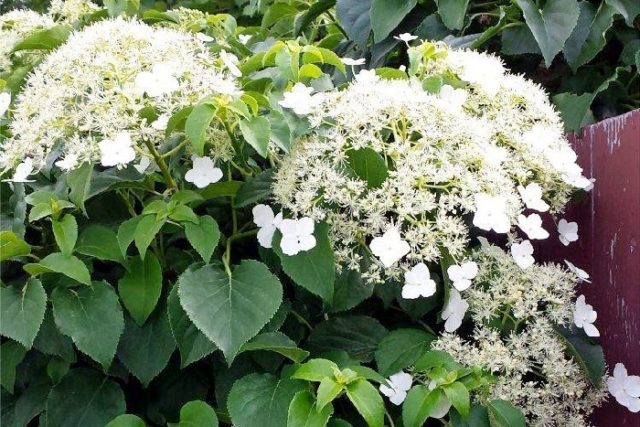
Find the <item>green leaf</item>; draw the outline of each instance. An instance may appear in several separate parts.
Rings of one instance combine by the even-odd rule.
[[[273,170],[267,170],[257,175],[252,179],[246,182],[241,186],[236,195],[236,202],[235,206],[238,208],[242,208],[266,199],[271,195],[271,188],[273,180]]]
[[[635,0],[605,0],[605,2],[616,9],[625,19],[626,23],[629,27],[633,27],[634,21],[636,16],[640,15],[640,4]]]
[[[31,277],[20,290],[13,286],[0,287],[0,334],[19,342],[29,350],[32,346],[37,335],[45,315],[47,296],[43,287],[40,281]]]
[[[505,400],[493,400],[488,404],[490,422],[492,427],[526,427],[526,420],[521,410]]]
[[[465,386],[460,382],[453,382],[455,383],[447,384],[442,386],[444,392],[447,398],[451,403],[456,410],[465,418],[469,415],[470,407],[470,397],[469,392]]]
[[[255,336],[276,312],[282,300],[282,286],[276,276],[272,275],[264,264],[251,260],[243,260],[229,276],[223,271],[211,266],[205,266],[197,270],[184,272],[178,280],[180,302],[191,320],[202,332],[222,350],[228,363],[232,362],[242,345]]]
[[[354,315],[350,316],[335,317],[323,322],[316,326],[309,336],[309,347],[312,352],[321,353],[336,350],[341,350],[345,351],[353,358],[362,362],[368,362],[373,359],[373,355],[378,347],[379,343],[388,332],[376,319],[366,316]]]
[[[399,329],[390,332],[381,340],[375,355],[379,373],[384,376],[387,377],[414,364],[420,357],[428,351],[431,343],[435,338],[435,336],[425,331],[417,329]]]
[[[449,29],[456,30],[462,29],[464,25],[464,20],[469,0],[437,0],[436,3],[438,8],[438,12],[443,22]]]
[[[194,224],[188,222],[184,224],[186,237],[189,242],[199,255],[201,256],[205,263],[209,262],[220,237],[220,231],[217,222],[209,215],[199,216],[199,224]]]
[[[242,346],[240,351],[243,352],[247,351],[264,350],[276,352],[288,358],[296,363],[302,362],[310,353],[297,347],[296,343],[284,334],[276,331],[277,332],[266,332],[258,335]]]
[[[416,5],[416,0],[373,0],[371,4],[371,26],[373,30],[375,43],[381,42],[394,30]]]
[[[501,35],[502,43],[501,52],[506,55],[537,54],[541,54],[541,52],[537,42],[530,30],[526,25],[523,24],[512,27],[504,28]],[[579,26],[579,23],[574,30],[574,33]],[[567,46],[565,43],[565,50]]]
[[[109,228],[101,225],[91,225],[82,231],[79,238],[75,249],[78,253],[103,260],[112,261],[120,263],[124,263],[124,258],[116,233]]]
[[[103,426],[115,417],[125,412],[126,408],[124,395],[118,384],[94,370],[83,368],[73,369],[61,382],[54,386],[47,399],[44,419],[46,427],[74,427]]]
[[[169,213],[169,218],[175,221],[180,222],[185,224],[187,223],[198,224],[198,217],[193,210],[189,207],[183,204],[179,204],[172,209]]]
[[[280,258],[283,270],[295,283],[314,294],[319,296],[328,303],[332,303],[335,278],[335,265],[333,249],[329,237],[329,226],[325,223],[319,223],[315,225],[314,235],[316,239],[316,246],[310,250],[301,252],[292,256],[287,255],[283,253],[280,247],[281,234],[278,231],[274,237],[273,248]]]
[[[78,234],[77,222],[73,216],[69,214],[66,214],[58,220],[52,220],[52,227],[56,242],[61,252],[65,255],[70,256],[75,246]]]
[[[365,420],[369,427],[383,427],[385,410],[383,400],[374,386],[364,379],[359,379],[347,385],[346,390],[347,396],[352,403]]]
[[[24,266],[25,270],[30,266],[34,265],[39,267],[35,270],[37,274],[52,272],[62,274],[75,280],[82,284],[89,285],[91,284],[91,280],[89,271],[84,263],[76,257],[71,255],[65,255],[61,253],[51,253],[43,259],[37,264],[28,264]]]
[[[31,251],[31,246],[11,231],[0,231],[0,262],[11,258],[28,255]]]
[[[109,367],[117,348],[118,342],[124,326],[123,314],[116,294],[112,287],[104,282],[94,282],[92,286],[73,289],[59,287],[54,290],[51,297],[55,322],[62,333],[71,337],[78,349],[105,367]]]
[[[351,150],[347,152],[348,164],[358,177],[367,183],[369,188],[376,188],[381,186],[388,176],[388,172],[386,164],[383,158],[377,152],[370,148],[364,148],[357,150]]]
[[[159,262],[155,256],[150,253],[144,260],[139,257],[132,258],[129,263],[129,269],[118,283],[118,291],[121,299],[125,307],[129,312],[134,320],[140,325],[144,324],[146,320],[154,309],[159,299],[162,289],[162,270]]]
[[[105,427],[146,427],[146,423],[142,419],[135,415],[131,414],[123,414],[118,416],[109,422]]]
[[[138,221],[134,234],[134,241],[141,257],[144,258],[148,247],[166,222],[166,218],[159,219],[154,215],[145,215]]]
[[[258,154],[264,158],[267,154],[267,150],[270,138],[270,121],[265,117],[254,117],[249,120],[240,120],[239,125],[240,129],[246,141],[255,149]]]
[[[23,360],[27,350],[20,344],[14,341],[6,341],[0,345],[0,353],[2,356],[0,359],[0,384],[8,391],[13,394],[16,375],[16,368]]]
[[[335,288],[331,310],[333,312],[346,311],[356,306],[368,298],[372,295],[374,286],[370,283],[362,279],[360,272],[355,270],[351,270],[344,267],[342,271],[338,276],[335,283]]]
[[[451,370],[457,369],[457,364],[451,355],[443,351],[433,350],[427,352],[418,359],[415,363],[415,370],[425,372],[438,367],[445,367]]]
[[[93,163],[84,163],[79,167],[70,171],[66,176],[66,181],[70,188],[69,199],[72,202],[86,214],[85,205],[85,201],[90,197],[91,183],[93,172]]]
[[[538,44],[545,60],[546,65],[548,68],[555,57],[563,48],[565,43],[578,21],[579,13],[578,4],[576,0],[556,0],[547,2],[541,11],[532,0],[516,0],[518,6],[522,9],[526,24],[530,29]]]
[[[180,410],[180,420],[177,427],[218,427],[219,424],[217,416],[213,408],[203,401],[199,400],[187,402]]]
[[[331,402],[341,394],[344,388],[343,384],[336,382],[333,377],[324,377],[321,381],[318,387],[317,392],[317,409],[321,411],[327,407]]]
[[[288,379],[279,379],[272,375],[253,373],[235,382],[228,396],[227,405],[231,419],[235,427],[255,427],[258,420],[261,427],[281,427],[287,425],[288,409],[292,400],[296,393],[304,389],[304,382]]]
[[[348,36],[352,40],[361,48],[365,48],[371,31],[371,17],[370,13],[371,5],[371,0],[337,0],[336,5],[336,12],[338,20]]]
[[[313,21],[315,19],[323,13],[332,8],[336,4],[336,0],[318,0],[312,3],[308,9],[297,16],[294,23],[294,35],[296,36],[306,29]]]
[[[12,52],[15,52],[23,50],[38,50],[49,51],[54,49],[64,43],[70,35],[72,28],[68,25],[57,25],[52,27],[34,32],[23,39],[13,47]]]
[[[58,329],[54,321],[52,309],[47,308],[42,324],[33,345],[36,349],[45,354],[54,355],[59,357],[69,362],[75,362],[76,356],[73,346],[73,341],[67,336],[62,334]]]
[[[131,16],[136,15],[140,7],[140,0],[105,0],[104,3],[107,8],[110,17],[115,17],[124,14]]]
[[[321,382],[323,379],[333,377],[334,373],[339,370],[338,366],[335,362],[325,359],[311,359],[298,367],[296,371],[292,374],[291,378],[315,382]]]
[[[181,359],[181,369],[194,362],[199,360],[215,351],[218,348],[201,332],[193,324],[180,304],[176,285],[171,290],[167,300],[167,309],[171,330],[179,350]]]
[[[402,416],[405,427],[419,427],[423,425],[432,412],[433,412],[442,396],[442,391],[439,389],[429,390],[425,385],[415,385],[408,393],[402,405]]]
[[[595,95],[588,93],[580,95],[569,93],[561,93],[553,96],[552,99],[559,111],[563,121],[564,125],[566,131],[576,132],[588,122],[588,118],[591,112],[590,107]]]
[[[565,346],[568,353],[581,367],[593,386],[597,388],[601,386],[602,378],[606,368],[606,364],[603,351],[601,346],[592,342],[586,334],[581,330],[564,328],[565,327],[556,327],[555,329],[558,336]]]
[[[142,220],[143,216],[137,216],[129,219],[121,223],[118,229],[117,236],[119,246],[122,254],[126,256],[128,248],[133,241],[135,237],[135,233],[138,223]]]
[[[321,408],[316,407],[313,396],[310,391],[301,391],[296,394],[291,402],[288,410],[287,427],[325,427],[333,411],[332,405],[327,405]]]
[[[15,402],[13,413],[13,426],[25,426],[29,425],[30,421],[42,412],[45,408],[46,401],[47,397],[50,392],[52,385],[47,382],[37,382],[29,385],[21,394]]]
[[[567,40],[563,50],[565,58],[575,73],[579,67],[592,60],[604,47],[606,43],[606,34],[613,23],[613,18],[616,12],[614,8],[602,3],[597,10],[592,4],[587,1],[583,1],[579,3],[580,13],[578,23]]]
[[[199,156],[204,156],[204,149],[206,133],[216,113],[216,107],[210,103],[205,102],[195,106],[187,118],[185,125],[185,132],[193,147],[195,153]]]
[[[143,326],[139,326],[130,318],[126,316],[124,332],[119,343],[117,353],[118,358],[136,378],[138,378],[145,388],[166,366],[175,348],[175,342],[170,329],[168,317],[164,310],[158,310]]]

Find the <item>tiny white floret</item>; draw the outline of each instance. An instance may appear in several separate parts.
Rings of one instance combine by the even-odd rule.
[[[559,239],[563,245],[568,246],[572,242],[578,241],[578,224],[575,222],[568,222],[564,219],[560,219],[558,226]]]
[[[251,35],[245,34],[241,34],[239,35],[238,36],[238,40],[239,40],[241,44],[246,45],[252,37]]]
[[[476,263],[472,261],[468,261],[458,265],[452,265],[447,269],[447,273],[454,287],[459,291],[463,291],[467,289],[471,286],[473,280],[478,273],[478,267]]]
[[[419,37],[408,33],[402,33],[398,35],[393,37],[393,38],[397,40],[402,41],[408,44],[409,42],[417,39]]]
[[[399,405],[403,403],[407,395],[408,390],[410,390],[413,381],[413,377],[409,374],[401,371],[392,375],[387,379],[388,385],[382,383],[379,387],[380,392],[384,395],[388,397],[391,402],[395,405]]]
[[[525,240],[520,243],[513,243],[510,248],[511,254],[515,261],[517,265],[523,269],[526,269],[530,267],[534,264],[535,260],[533,256],[534,248],[529,240]]]
[[[314,221],[308,217],[304,217],[299,219],[283,219],[278,226],[282,234],[282,238],[280,244],[281,249],[286,255],[293,256],[301,252],[313,249],[316,245],[316,239],[313,234],[314,230]]]
[[[192,169],[188,170],[185,175],[185,180],[192,183],[199,188],[204,188],[209,185],[219,181],[223,177],[223,173],[221,169],[214,166],[214,163],[212,159],[208,157],[199,157],[194,155],[191,159],[193,164]]]
[[[382,236],[373,238],[369,246],[372,253],[380,259],[385,268],[389,268],[410,252],[410,246],[401,236],[399,230],[395,227],[390,227]]]
[[[607,386],[609,391],[619,404],[626,407],[630,412],[635,413],[640,412],[640,376],[633,375],[629,376],[625,366],[621,363],[617,363],[614,368],[613,372],[613,376],[607,379]]]
[[[468,302],[464,300],[456,289],[450,289],[449,298],[441,313],[441,317],[445,322],[444,327],[446,332],[453,332],[458,329],[461,325],[466,312],[468,310],[469,306]]]
[[[426,264],[421,262],[413,267],[412,269],[404,273],[405,283],[401,290],[402,298],[407,299],[415,299],[421,297],[429,297],[435,294],[436,290],[436,282],[431,279],[429,270]]]
[[[259,229],[257,236],[258,241],[261,246],[267,248],[272,248],[272,242],[275,231],[282,221],[283,218],[282,213],[275,214],[270,206],[262,204],[258,204],[252,209],[253,221]]]
[[[580,295],[577,299],[575,305],[573,317],[574,317],[574,323],[578,328],[582,328],[589,337],[599,337],[600,335],[599,331],[593,324],[597,318],[597,313],[592,306],[586,303],[584,295]]]

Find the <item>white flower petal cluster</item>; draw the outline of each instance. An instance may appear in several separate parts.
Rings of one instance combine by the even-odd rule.
[[[253,221],[259,229],[257,236],[258,241],[261,246],[265,248],[271,248],[272,246],[273,235],[283,219],[282,213],[275,214],[270,206],[262,204],[258,204],[252,209]]]
[[[192,158],[192,168],[185,173],[185,180],[194,184],[198,188],[204,188],[211,184],[218,182],[223,177],[223,173],[221,169],[214,166],[214,161],[209,157],[199,157],[194,155]]]
[[[100,7],[88,0],[52,0],[49,7],[48,12],[56,21],[71,23],[78,21],[83,16],[88,15],[96,12],[100,10]]]
[[[467,289],[471,286],[473,279],[478,275],[478,265],[473,261],[467,261],[459,265],[452,265],[447,269],[447,273],[454,287],[461,292]]]
[[[560,219],[557,227],[559,235],[559,239],[563,245],[568,246],[572,242],[577,241],[579,237],[578,234],[578,224],[575,222],[569,222],[564,219]]]
[[[533,256],[534,248],[529,240],[525,240],[521,242],[514,242],[511,246],[510,250],[513,258],[518,266],[523,269],[526,269],[534,265],[535,261]]]
[[[54,26],[54,22],[49,16],[40,14],[30,10],[14,10],[7,13],[0,15],[0,74],[8,72],[12,67],[11,52],[16,44],[28,36],[40,30]]]
[[[271,207],[263,204],[258,204],[252,209],[253,221],[258,228],[257,238],[260,245],[266,248],[271,248],[274,234],[276,230],[280,230],[282,237],[280,243],[280,247],[284,254],[291,256],[297,255],[298,253],[311,250],[316,246],[316,239],[314,235],[315,225],[312,219],[307,217],[296,219],[283,219],[282,211],[275,215]]]
[[[463,319],[469,307],[469,303],[461,297],[460,293],[455,289],[450,289],[449,294],[449,298],[442,311],[441,317],[445,322],[444,327],[446,332],[454,332],[461,326]]]
[[[422,263],[419,263],[410,270],[404,273],[405,283],[401,292],[402,298],[407,299],[415,299],[421,297],[430,297],[436,293],[436,283],[430,276],[430,272],[426,264]]]
[[[43,166],[54,145],[60,149],[62,159],[75,158],[78,164],[100,161],[105,141],[115,141],[117,136],[125,132],[129,135],[134,150],[146,140],[158,146],[165,140],[164,131],[168,118],[180,109],[194,104],[207,95],[228,96],[223,94],[239,90],[235,79],[221,68],[219,59],[193,34],[169,28],[153,27],[138,21],[118,18],[100,21],[72,34],[66,43],[47,56],[27,79],[23,90],[14,102],[13,117],[10,127],[13,137],[5,142],[0,153],[0,169],[11,168],[27,157],[32,157],[36,170]],[[230,141],[212,127],[208,140],[214,145],[210,155],[215,159],[228,159],[233,153]],[[148,123],[139,112],[154,110],[158,116],[156,122]]]
[[[8,110],[11,102],[11,94],[7,92],[0,92],[0,118],[2,118]]]
[[[314,90],[312,87],[308,87],[302,83],[296,83],[291,89],[291,90],[284,93],[283,99],[279,101],[279,105],[285,108],[293,110],[293,112],[300,116],[305,116],[310,114],[321,105],[323,98],[323,93],[312,94]]]
[[[587,335],[591,337],[599,337],[600,333],[593,323],[597,320],[597,313],[590,304],[587,304],[584,295],[580,295],[576,301],[574,311],[574,323],[578,328],[582,328]]]
[[[536,225],[538,217],[525,213],[526,208],[558,213],[576,188],[566,182],[547,157],[554,153],[572,151],[563,135],[561,122],[542,89],[518,76],[508,74],[497,59],[483,54],[453,51],[441,58],[429,61],[440,65],[425,72],[448,71],[465,74],[469,86],[457,88],[446,85],[436,95],[425,91],[418,79],[388,80],[376,76],[373,71],[361,71],[346,89],[323,93],[323,102],[317,109],[310,106],[311,89],[299,85],[280,103],[287,108],[303,108],[312,126],[312,132],[296,141],[276,175],[273,191],[277,202],[296,216],[307,216],[330,224],[335,253],[341,265],[356,268],[371,249],[378,262],[368,263],[363,274],[367,281],[380,282],[388,278],[400,281],[404,274],[417,264],[438,261],[444,248],[455,259],[463,258],[471,230],[465,218],[471,217],[474,226],[487,232],[508,233],[518,224],[519,215],[525,215],[522,224],[531,234],[529,238],[544,239],[545,231]],[[353,164],[360,155],[378,158],[387,168],[386,180],[373,186],[356,173]],[[409,250],[392,254],[391,247],[379,248],[379,236],[393,227]],[[496,104],[475,84],[492,75],[499,86],[498,95],[507,105]],[[521,137],[535,125],[550,131],[538,144],[546,147],[541,154],[540,147],[532,147]],[[480,57],[479,77],[472,79],[472,61]],[[516,81],[522,83],[522,88],[513,86]]]
[[[390,376],[387,380],[388,384],[382,384],[378,387],[381,393],[389,398],[390,402],[396,405],[401,405],[404,401],[407,395],[407,393],[410,389],[413,382],[413,377],[406,372],[400,371]]]
[[[618,363],[614,366],[613,376],[607,379],[607,384],[609,392],[613,395],[618,403],[628,408],[630,412],[635,413],[640,412],[640,376],[633,375],[629,376],[625,365]]]

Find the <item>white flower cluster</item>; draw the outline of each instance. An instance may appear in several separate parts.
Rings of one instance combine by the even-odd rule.
[[[71,23],[78,21],[82,17],[96,12],[100,10],[100,7],[88,0],[52,0],[48,12],[56,21]]]
[[[141,147],[144,140],[156,145],[163,143],[168,118],[181,109],[194,104],[207,95],[232,96],[239,92],[235,79],[222,69],[221,61],[207,49],[206,45],[193,34],[166,28],[155,28],[138,21],[119,18],[99,22],[71,35],[67,42],[48,56],[28,78],[14,105],[14,113],[10,127],[13,137],[4,144],[0,158],[0,169],[11,168],[29,158],[36,169],[42,167],[48,155],[53,151],[62,153],[57,165],[67,170],[75,168],[84,162],[100,161],[105,166],[122,166],[133,161],[135,157],[147,155]],[[231,142],[213,127],[207,137],[214,147],[210,154],[215,159],[232,156]],[[153,121],[143,117],[150,113],[158,118]]]
[[[54,25],[54,21],[49,16],[40,14],[30,10],[14,10],[0,16],[0,74],[9,72],[12,67],[11,53],[15,45],[29,35],[39,30],[45,29]]]
[[[484,54],[452,51],[441,59],[440,69],[454,70],[465,88],[443,86],[438,94],[428,93],[417,78],[406,80],[385,80],[363,70],[346,89],[327,93],[310,103],[310,91],[295,87],[281,104],[308,118],[313,128],[312,133],[296,142],[277,173],[274,188],[276,201],[297,216],[306,216],[329,223],[338,261],[357,270],[364,253],[372,252],[376,261],[363,273],[368,280],[378,282],[388,278],[401,281],[403,274],[417,265],[438,260],[444,249],[456,259],[463,257],[470,234],[470,220],[480,230],[507,233],[517,225],[532,238],[548,238],[537,213],[525,214],[526,210],[560,212],[572,191],[591,185],[575,162],[576,157],[563,135],[561,122],[542,89],[520,77],[508,74],[497,59]],[[358,161],[386,165],[386,175],[373,185],[358,170]],[[482,89],[480,85],[490,74],[497,89]],[[306,100],[303,106],[293,100],[295,93]],[[528,248],[522,247],[525,257]]]

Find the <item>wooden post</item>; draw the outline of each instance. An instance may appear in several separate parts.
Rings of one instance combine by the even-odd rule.
[[[565,247],[559,242],[555,225],[547,218],[546,229],[550,231],[551,238],[541,243],[536,250],[540,259],[561,262],[566,259],[591,274],[592,284],[581,284],[578,292],[585,295],[588,303],[593,305],[598,314],[596,325],[601,333],[601,340],[610,371],[617,362],[624,363],[630,374],[640,375],[640,109],[584,128],[581,136],[571,135],[570,140],[578,156],[578,162],[583,168],[586,176],[596,179],[595,186],[587,199],[580,202],[572,203],[561,217],[578,223],[580,240]],[[592,419],[594,425],[602,427],[615,426],[640,427],[640,414],[633,414],[618,404],[611,398],[603,407],[597,410]]]

